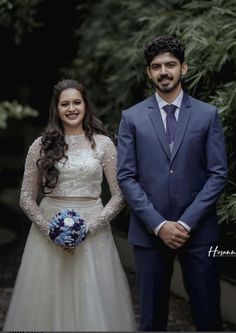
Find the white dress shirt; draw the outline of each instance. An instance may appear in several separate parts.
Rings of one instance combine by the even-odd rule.
[[[156,93],[155,92],[155,96],[161,113],[161,115],[163,122],[165,130],[166,130],[166,111],[162,108],[165,106],[169,104],[164,100]],[[175,105],[176,107],[175,113],[174,113],[176,120],[177,121],[178,121],[179,111],[181,104],[183,96],[183,91],[182,89],[180,93],[177,97],[171,104]]]
[[[155,96],[160,110],[161,115],[165,130],[166,130],[166,111],[162,108],[165,106],[169,104],[164,100],[156,93],[155,92]],[[178,120],[179,112],[183,96],[183,91],[181,88],[181,92],[171,104],[175,105],[176,107],[176,109],[174,115],[176,119],[177,122]],[[160,229],[167,221],[168,220],[165,220],[156,227],[154,231],[154,232],[157,236]],[[183,226],[187,231],[190,231],[191,229],[187,224],[182,221],[178,221],[180,220],[176,221]]]

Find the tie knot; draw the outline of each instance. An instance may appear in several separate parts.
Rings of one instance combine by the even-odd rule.
[[[169,104],[163,107],[163,108],[167,114],[171,115],[172,114],[173,115],[176,109],[176,106],[172,104]]]

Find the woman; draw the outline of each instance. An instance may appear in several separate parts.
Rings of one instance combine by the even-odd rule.
[[[35,140],[31,146],[27,155],[21,192],[20,205],[33,223],[28,237],[5,324],[4,331],[126,331],[135,329],[130,295],[126,278],[119,259],[110,228],[109,222],[122,209],[124,202],[116,178],[116,148],[107,135],[101,123],[89,108],[87,96],[84,87],[75,80],[62,80],[55,86],[50,108],[49,124],[43,135]],[[49,236],[49,223],[55,215],[69,208],[80,214],[81,218],[86,221],[87,235],[85,240],[77,247],[71,247],[53,242]],[[105,174],[111,193],[111,198],[104,208],[100,198],[103,173]],[[36,201],[40,186],[45,196],[38,206]]]

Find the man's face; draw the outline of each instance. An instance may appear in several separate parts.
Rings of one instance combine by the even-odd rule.
[[[147,72],[149,77],[152,81],[158,91],[162,93],[170,93],[180,88],[181,84],[181,76],[186,74],[188,67],[185,62],[181,65],[179,60],[172,55],[168,52],[159,55],[155,57],[147,68]]]

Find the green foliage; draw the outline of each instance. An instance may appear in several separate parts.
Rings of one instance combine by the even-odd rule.
[[[19,44],[28,33],[31,33],[34,28],[40,26],[41,24],[35,21],[35,16],[37,12],[37,5],[46,0],[0,0],[0,27],[4,28],[10,31],[12,30],[14,34],[15,38],[15,43]],[[35,110],[28,106],[24,106],[20,104],[16,101],[11,102],[5,101],[0,101],[0,129],[5,129],[7,126],[7,119],[10,118],[20,119],[31,116],[31,117],[35,117],[38,115],[38,111]]]
[[[33,109],[32,108],[28,106],[24,106],[20,104],[16,101],[11,102],[5,101],[0,103],[0,129],[4,129],[7,128],[7,119],[10,118],[18,119],[19,120],[28,117],[37,117],[38,115],[38,111]]]
[[[223,195],[221,200],[220,207],[218,210],[219,222],[222,224],[236,223],[236,193],[232,193],[234,194],[227,195]],[[233,236],[236,237],[236,235]]]
[[[33,29],[42,25],[42,23],[37,22],[35,19],[38,4],[46,0],[0,0],[0,26],[13,32],[16,44],[20,44],[25,37],[27,35],[33,31]]]
[[[235,37],[236,33],[235,6],[234,1],[221,1],[217,0],[205,1],[184,1],[174,0],[153,2],[148,6],[144,0],[138,0],[134,2],[127,0],[118,1],[113,0],[96,1],[91,3],[89,14],[80,28],[76,33],[79,43],[77,56],[70,69],[67,69],[66,73],[82,80],[86,85],[91,93],[93,101],[99,113],[110,126],[115,128],[118,123],[121,110],[142,99],[151,91],[146,82],[145,67],[143,56],[143,47],[146,42],[161,34],[174,34],[183,39],[187,46],[187,57],[190,67],[189,75],[186,79],[188,90],[195,95],[199,95],[209,102],[209,96],[216,96],[216,91],[231,78],[230,82],[235,82],[232,71],[235,64]]]
[[[132,38],[132,33],[141,27],[141,22],[136,21],[127,8],[129,1],[111,1],[105,0],[102,2],[95,1],[90,10],[90,14],[78,31],[79,43],[78,56],[75,60],[71,69],[66,72],[70,76],[74,76],[85,83],[91,96],[97,112],[109,127],[115,129],[119,121],[120,115],[120,111],[125,107],[132,104],[137,100],[141,100],[143,96],[143,82],[145,82],[145,77],[143,67],[142,51],[138,42],[133,43],[127,47],[128,38]]]

